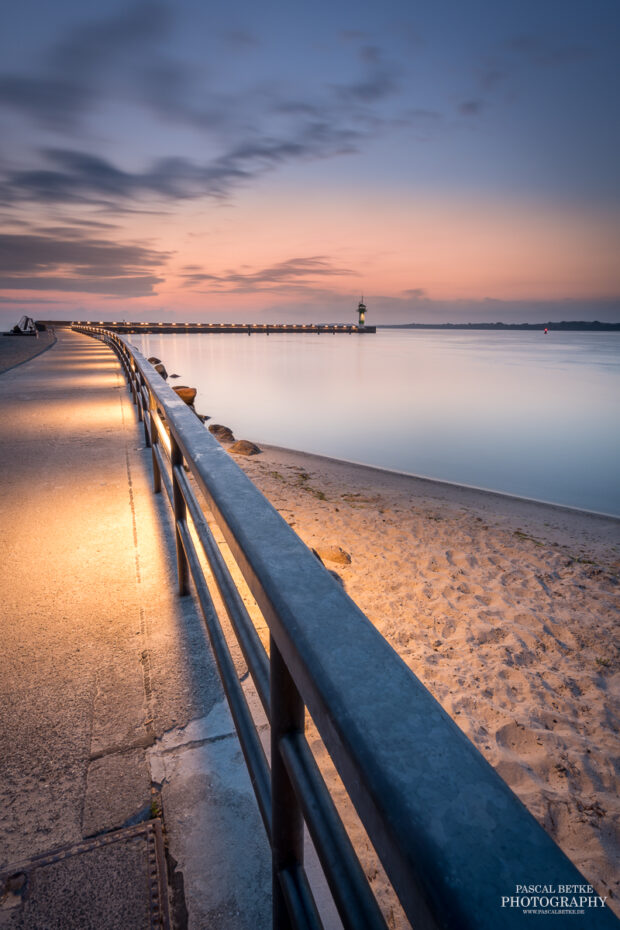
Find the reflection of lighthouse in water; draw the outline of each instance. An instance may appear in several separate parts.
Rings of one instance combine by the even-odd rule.
[[[363,296],[362,296],[357,309],[359,316],[359,327],[365,327],[365,322],[366,306],[363,301]]]

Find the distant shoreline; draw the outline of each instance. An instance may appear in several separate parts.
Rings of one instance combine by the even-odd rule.
[[[432,329],[465,330],[509,330],[542,331],[546,329],[550,331],[559,331],[620,332],[620,323],[616,323],[593,321],[563,321],[559,322],[533,323],[504,323],[500,322],[490,323],[414,323],[392,324],[377,324],[377,329]]]

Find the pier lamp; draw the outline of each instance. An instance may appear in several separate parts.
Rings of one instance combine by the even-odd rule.
[[[359,315],[359,326],[364,328],[365,322],[365,316],[367,308],[363,301],[363,295],[358,305],[357,311]]]

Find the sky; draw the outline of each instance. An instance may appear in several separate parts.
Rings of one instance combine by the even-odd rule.
[[[382,0],[316,0],[312,3],[183,0],[91,3],[84,0],[23,0],[3,8],[0,42],[0,322],[7,325],[26,313],[37,318],[157,321],[350,321],[363,294],[369,323],[620,319],[620,4],[615,0]]]

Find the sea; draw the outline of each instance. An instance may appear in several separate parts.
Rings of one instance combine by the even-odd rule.
[[[620,517],[620,333],[408,330],[390,329],[371,334],[143,334],[129,338],[144,355],[160,357],[169,372],[181,375],[169,384],[197,387],[196,410],[231,428],[237,437],[440,480]]]

